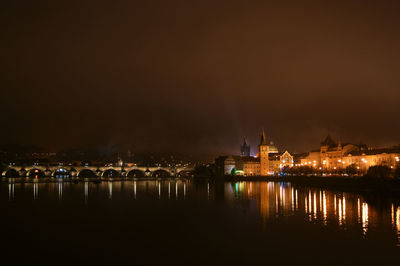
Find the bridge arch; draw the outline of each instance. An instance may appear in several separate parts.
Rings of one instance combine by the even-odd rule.
[[[38,178],[44,177],[45,175],[44,171],[38,168],[33,168],[28,172],[27,176],[29,177]]]
[[[102,173],[102,177],[110,177],[108,178],[116,177],[120,177],[120,172],[116,170],[111,168],[112,169],[108,169],[106,170]]]
[[[75,168],[71,168],[69,171],[70,175],[70,177],[77,177],[78,176],[78,172]]]
[[[72,176],[70,175],[70,171],[65,168],[59,168],[54,171],[53,176],[57,178],[64,178]]]
[[[153,171],[152,175],[153,177],[166,178],[171,176],[170,172],[164,169],[160,169]]]
[[[26,177],[27,175],[27,170],[26,169],[22,167],[18,172],[20,177]]]
[[[11,168],[6,170],[2,173],[2,176],[7,177],[18,177],[20,176],[19,171],[15,170],[17,169]]]
[[[193,170],[189,170],[185,169],[186,170],[182,170],[177,173],[177,176],[180,177],[192,177],[194,173],[194,171]]]
[[[144,171],[137,169],[132,169],[134,170],[130,170],[127,174],[127,177],[134,178],[140,178],[145,177],[145,175]]]
[[[77,173],[77,176],[80,177],[95,177],[97,176],[95,172],[93,170],[89,169],[83,169]]]
[[[47,169],[43,171],[45,176],[47,177],[51,177],[53,174],[53,172],[49,169]]]

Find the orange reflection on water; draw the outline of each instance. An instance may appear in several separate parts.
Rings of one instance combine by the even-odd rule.
[[[316,194],[314,191],[314,195],[313,204],[314,202],[313,215],[314,219],[317,219],[317,203]]]
[[[339,198],[338,207],[338,213],[339,217],[338,215],[339,221],[339,225],[342,225],[343,223],[342,208],[342,199]]]
[[[348,193],[340,193],[328,190],[300,187],[296,187],[288,183],[260,182],[242,182],[241,184],[234,183],[228,187],[231,192],[231,198],[239,200],[256,200],[258,205],[261,218],[265,221],[272,219],[286,216],[303,215],[306,221],[320,223],[326,226],[337,226],[345,228],[351,226],[358,225],[361,230],[364,237],[366,236],[368,231],[370,220],[369,206],[359,195]],[[379,215],[379,211],[373,215]],[[378,220],[378,218],[373,219]]]
[[[357,220],[359,224],[361,220],[361,203],[360,198],[357,198]]]
[[[337,211],[336,198],[336,193],[334,196],[334,213],[336,217]]]
[[[375,235],[376,225],[386,223],[400,247],[400,208],[397,203],[392,202],[369,205],[363,196],[355,193],[342,193],[335,191],[299,186],[283,182],[241,182],[221,183],[207,182],[193,190],[194,184],[189,180],[135,180],[122,182],[118,181],[97,183],[81,182],[77,185],[66,182],[55,182],[54,184],[34,181],[30,183],[19,184],[10,183],[4,186],[5,198],[9,200],[20,200],[19,194],[22,189],[27,191],[30,198],[32,199],[45,200],[48,195],[52,195],[61,202],[69,198],[73,189],[79,191],[85,203],[91,204],[90,197],[96,193],[103,196],[104,200],[119,200],[122,194],[127,194],[131,199],[172,200],[186,200],[195,197],[203,197],[205,201],[223,200],[224,204],[232,206],[238,202],[251,202],[249,210],[262,219],[263,223],[293,216],[293,219],[302,219],[303,221],[346,230],[350,228],[356,229],[359,235],[370,240]],[[39,189],[43,195],[39,198]]]
[[[344,192],[343,195],[343,200],[342,198],[343,206],[343,210],[342,214],[343,218],[343,223],[346,223],[346,200]]]
[[[294,189],[295,188],[291,187],[291,197],[292,211],[293,213],[295,211],[295,207],[294,194]]]
[[[367,233],[368,229],[368,204],[364,202],[363,204],[362,202],[362,228],[363,236],[365,237]]]
[[[397,239],[397,246],[400,246],[400,207],[395,207],[393,203],[391,207],[392,225],[395,231]]]
[[[396,211],[396,223],[397,239],[397,246],[400,246],[400,207],[398,207]]]
[[[324,225],[327,225],[327,210],[326,195],[324,190],[323,193],[323,219]]]

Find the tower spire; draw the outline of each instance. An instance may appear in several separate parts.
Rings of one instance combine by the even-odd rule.
[[[260,145],[267,145],[267,143],[265,135],[264,128],[263,128],[261,136]]]

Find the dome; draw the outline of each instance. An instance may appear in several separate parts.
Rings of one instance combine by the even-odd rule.
[[[270,141],[269,146],[268,144],[269,149],[269,153],[279,153],[279,151],[276,146],[275,146],[273,141]]]

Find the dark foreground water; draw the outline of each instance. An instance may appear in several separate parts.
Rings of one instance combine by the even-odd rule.
[[[264,182],[215,183],[171,180],[167,181],[132,181],[92,183],[83,182],[78,184],[69,183],[9,184],[3,181],[0,185],[1,234],[1,248],[2,260],[29,265],[80,265],[84,264],[133,265],[153,264],[158,265],[287,265],[400,265],[400,209],[398,202],[373,196],[364,197],[360,195],[298,186],[286,183]]]

